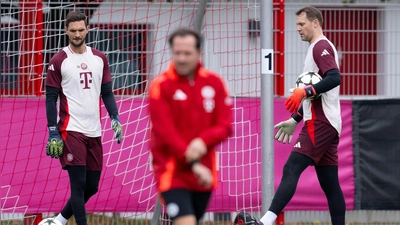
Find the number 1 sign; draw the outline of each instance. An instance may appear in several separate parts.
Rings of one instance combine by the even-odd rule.
[[[273,56],[273,49],[262,49],[261,52],[261,73],[264,74],[273,74],[273,67],[274,63]]]

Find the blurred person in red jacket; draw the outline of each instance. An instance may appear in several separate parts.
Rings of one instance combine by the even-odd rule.
[[[205,69],[200,62],[202,39],[199,33],[190,29],[180,28],[171,34],[168,41],[171,47],[172,61],[168,69],[153,80],[149,91],[149,110],[151,125],[151,131],[150,146],[152,155],[154,175],[157,182],[157,188],[162,200],[166,205],[167,213],[175,225],[196,225],[204,214],[213,190],[217,187],[216,153],[214,147],[226,139],[232,132],[231,124],[232,120],[231,106],[232,102],[224,82],[220,76],[213,72]]]

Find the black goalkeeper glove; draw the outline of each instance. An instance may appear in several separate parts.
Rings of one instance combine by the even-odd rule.
[[[46,147],[46,154],[52,158],[58,158],[62,155],[63,151],[64,144],[63,139],[62,139],[56,126],[51,126],[53,127],[49,127],[49,136],[48,141]]]

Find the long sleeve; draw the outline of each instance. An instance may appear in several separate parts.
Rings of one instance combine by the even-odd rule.
[[[170,155],[174,155],[178,160],[183,160],[185,156],[184,155],[188,144],[181,136],[178,132],[172,120],[173,116],[172,117],[171,106],[168,101],[165,97],[165,92],[162,88],[160,80],[156,78],[153,82],[150,88],[149,95],[149,112],[151,123],[151,127],[154,140],[152,141],[153,145],[160,146],[167,146],[168,151],[172,151]]]
[[[48,125],[48,127],[53,126],[57,126],[57,102],[59,94],[61,87],[62,76],[61,75],[61,64],[59,58],[59,56],[63,56],[64,51],[51,58],[49,63],[49,67],[47,71],[46,86],[46,113]]]
[[[334,68],[325,72],[325,78],[319,82],[317,84],[313,85],[316,93],[317,94],[323,93],[328,91],[334,88],[339,85],[340,85],[341,81],[340,73],[338,69]]]
[[[57,125],[57,110],[56,103],[58,98],[59,92],[59,88],[54,87],[50,86],[46,86],[46,112],[48,127]]]
[[[118,117],[118,110],[113,92],[112,91],[112,82],[108,82],[101,85],[101,95],[105,106],[111,118],[113,119],[117,117]]]

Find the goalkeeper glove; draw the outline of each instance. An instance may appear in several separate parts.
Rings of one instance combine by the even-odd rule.
[[[296,128],[297,124],[297,122],[292,118],[289,119],[281,122],[275,125],[274,128],[275,129],[279,128],[279,131],[276,133],[275,138],[275,139],[284,144],[288,141],[288,144],[290,144],[292,140],[293,134]]]
[[[49,136],[48,141],[46,147],[46,154],[52,158],[58,158],[62,155],[63,151],[64,144],[63,140],[60,135],[56,126],[53,126],[49,127]]]
[[[120,144],[122,137],[122,126],[120,122],[118,117],[115,117],[112,121],[111,126],[114,131],[115,135],[116,140],[117,138],[117,143]]]
[[[286,109],[290,111],[292,113],[297,113],[299,107],[301,102],[304,98],[312,97],[316,95],[316,93],[312,85],[308,85],[303,88],[294,88],[292,93],[292,94],[285,102]]]

